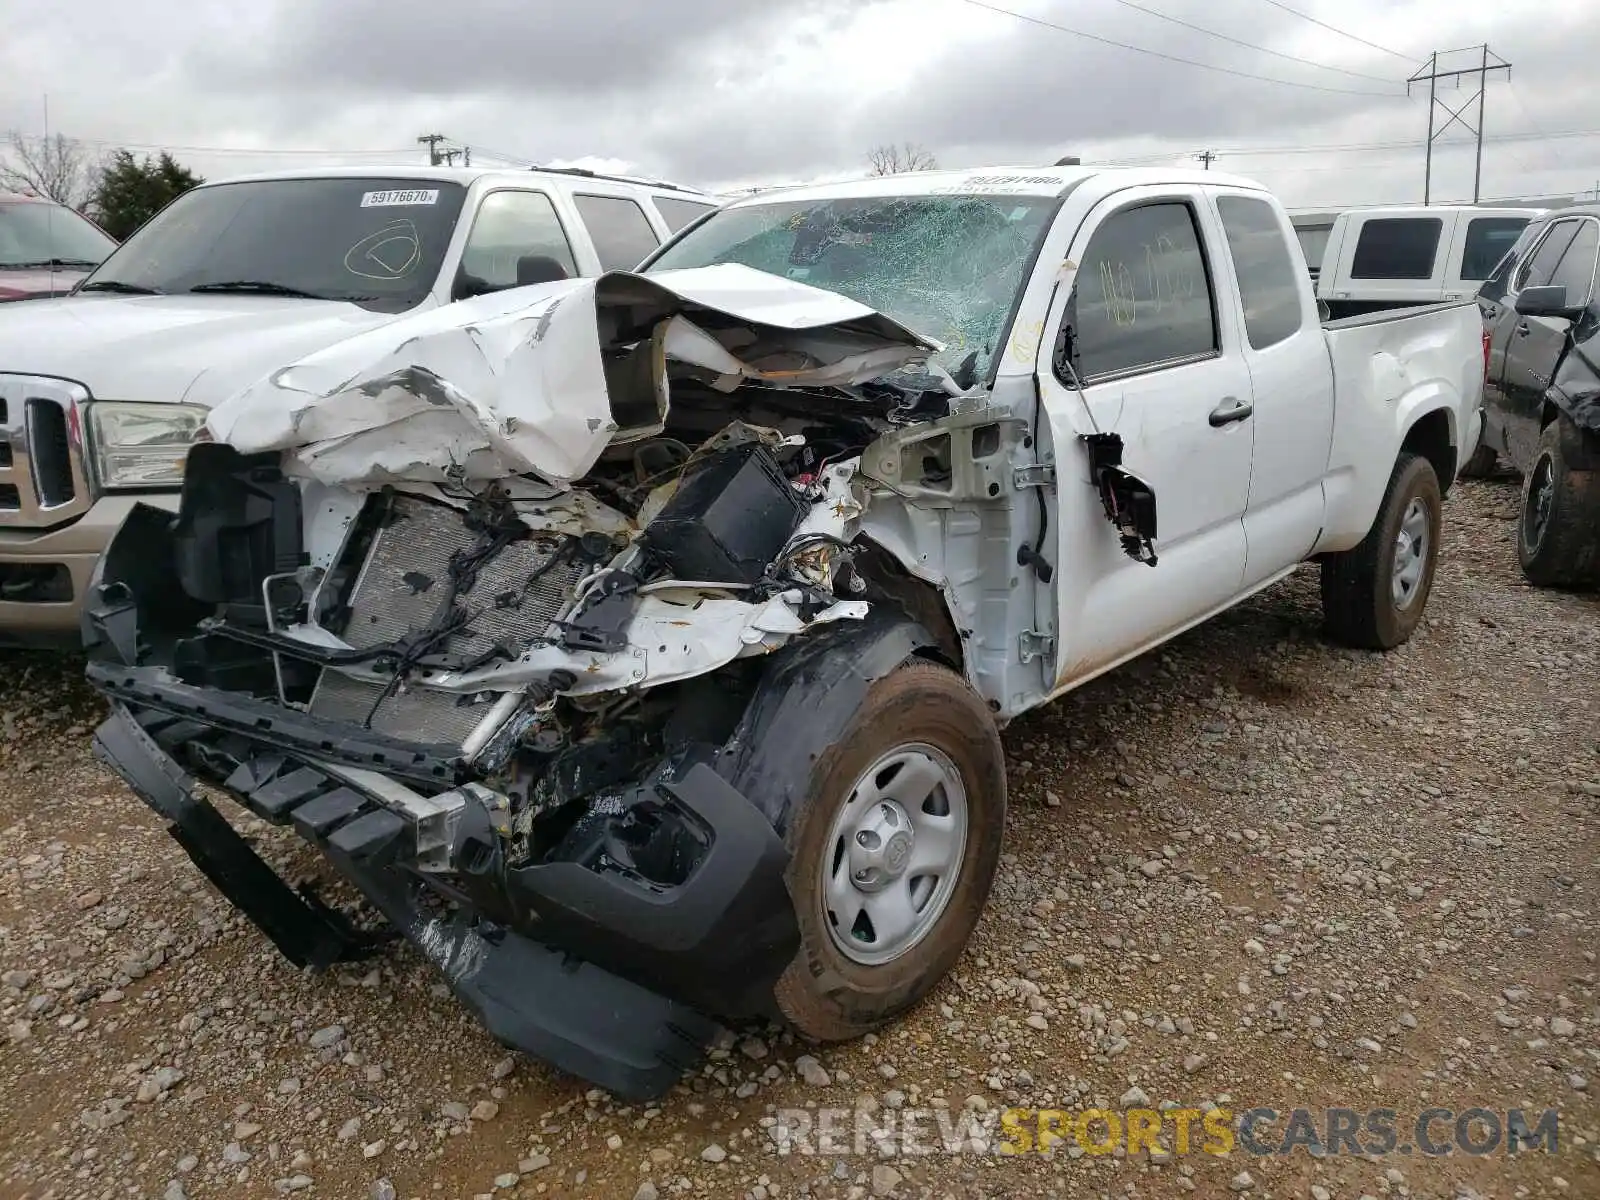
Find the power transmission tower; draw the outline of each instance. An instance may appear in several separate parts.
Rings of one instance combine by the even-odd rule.
[[[1202,162],[1204,169],[1209,171],[1210,165],[1218,156],[1214,151],[1207,149],[1192,156]]]
[[[416,138],[417,142],[428,146],[430,159],[430,165],[435,166],[441,165],[442,156],[437,144],[445,140],[445,135],[437,133],[432,133]]]
[[[1432,152],[1435,140],[1457,122],[1474,135],[1476,146],[1473,203],[1477,203],[1480,197],[1485,97],[1488,72],[1504,70],[1508,79],[1512,64],[1492,53],[1486,43],[1478,47],[1462,48],[1480,52],[1479,66],[1447,71],[1439,70],[1439,55],[1462,53],[1463,49],[1432,53],[1425,68],[1420,68],[1407,80],[1408,96],[1414,83],[1429,82],[1429,104],[1424,193],[1424,204],[1431,203],[1431,168]],[[1439,82],[1452,78],[1460,88],[1462,78],[1475,75],[1478,79],[1478,91],[1454,109],[1436,96]],[[1475,100],[1477,104],[1477,119],[1475,125],[1468,122],[1462,115]],[[1442,126],[1435,128],[1436,107],[1443,109],[1449,116]]]

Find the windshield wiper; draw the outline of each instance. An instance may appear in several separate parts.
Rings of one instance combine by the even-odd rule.
[[[222,281],[199,284],[187,289],[192,293],[250,292],[255,293],[315,299],[325,299],[322,295],[271,281],[239,280],[237,281]]]
[[[83,269],[90,269],[98,266],[99,262],[92,260],[53,258],[47,259],[0,263],[0,269],[78,268]]]
[[[77,290],[81,293],[92,291],[101,291],[132,295],[157,295],[166,294],[157,288],[129,283],[118,280],[99,280],[85,284]]]

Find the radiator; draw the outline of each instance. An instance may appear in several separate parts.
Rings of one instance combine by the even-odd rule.
[[[344,640],[358,650],[399,640],[430,622],[448,587],[450,556],[475,542],[456,509],[403,495],[394,499],[394,519],[377,533],[352,592]],[[587,567],[582,563],[559,563],[528,587],[529,578],[549,562],[557,544],[540,538],[513,543],[480,567],[474,586],[456,599],[470,611],[481,613],[434,652],[470,659],[499,644],[517,653],[547,630]],[[457,694],[433,690],[414,678],[378,705],[370,723],[373,730],[418,742],[461,744],[490,712],[494,697],[475,704]],[[311,699],[311,711],[320,717],[359,724],[366,721],[386,683],[344,674],[330,668],[323,671]],[[494,598],[510,591],[522,595],[521,607],[495,608]]]

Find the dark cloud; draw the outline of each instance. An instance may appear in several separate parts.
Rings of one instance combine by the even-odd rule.
[[[219,0],[147,0],[141,7],[96,0],[3,0],[5,37],[0,39],[0,126],[37,127],[41,93],[49,89],[54,127],[83,138],[178,145],[210,175],[314,161],[293,156],[210,155],[211,146],[342,147],[412,157],[417,134],[437,130],[489,153],[539,160],[596,156],[626,161],[651,174],[704,184],[792,180],[863,168],[873,145],[911,140],[932,149],[944,165],[1050,161],[1066,152],[1093,160],[1175,161],[1208,146],[1226,151],[1219,168],[1263,178],[1294,202],[1344,203],[1419,198],[1426,100],[1403,96],[1408,63],[1334,35],[1257,0],[1142,0],[1148,7],[1235,38],[1395,81],[1392,86],[1276,59],[1113,4],[1069,4],[1062,0],[994,0],[998,4],[1162,53],[1276,78],[1396,96],[1343,94],[1261,82],[1133,53],[982,10],[962,0],[524,0],[260,0],[242,8]],[[1511,82],[1490,81],[1489,135],[1600,126],[1586,111],[1593,17],[1581,6],[1501,0],[1491,9],[1467,11],[1450,0],[1298,0],[1305,10],[1383,44],[1426,54],[1432,40],[1461,45],[1484,39],[1517,66]],[[1485,153],[1485,194],[1592,185],[1595,139],[1491,143]],[[1471,194],[1471,152],[1442,149],[1434,172],[1446,194]],[[1400,148],[1249,156],[1243,148],[1394,143]]]

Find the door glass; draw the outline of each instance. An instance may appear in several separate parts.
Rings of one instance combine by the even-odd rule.
[[[1561,221],[1552,225],[1544,238],[1519,270],[1516,279],[1515,290],[1520,291],[1529,287],[1542,286],[1548,284],[1562,255],[1576,234],[1578,221]]]
[[[1527,218],[1517,217],[1473,218],[1469,223],[1463,249],[1460,276],[1463,280],[1483,280],[1489,278],[1495,267],[1514,244],[1527,222]]]
[[[1253,349],[1261,350],[1294,335],[1302,327],[1301,286],[1274,208],[1264,200],[1239,196],[1221,196],[1217,200],[1240,290],[1248,339]]]
[[[1573,305],[1585,305],[1591,298],[1597,263],[1597,251],[1600,247],[1600,224],[1592,220],[1579,222],[1579,227],[1550,279],[1550,284],[1564,286],[1567,291],[1567,303]]]
[[[1078,272],[1073,305],[1066,319],[1073,322],[1079,374],[1085,379],[1183,360],[1217,351],[1217,333],[1210,281],[1192,210],[1184,202],[1163,202],[1132,208],[1113,215],[1093,234]]]
[[[488,286],[481,290],[503,289],[518,286],[518,260],[528,257],[553,258],[571,278],[578,273],[567,237],[551,199],[542,192],[501,190],[484,197],[462,256],[461,273]]]
[[[579,194],[572,198],[589,233],[602,267],[606,270],[631,270],[659,246],[658,240],[644,213],[638,204],[630,199]]]

